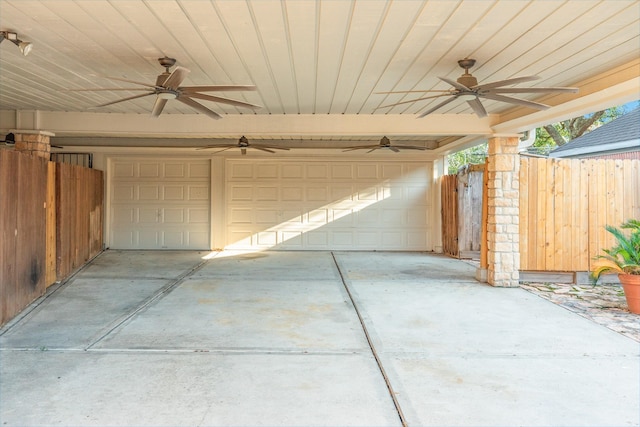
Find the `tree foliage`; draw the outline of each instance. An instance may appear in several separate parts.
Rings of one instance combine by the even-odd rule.
[[[469,164],[481,164],[485,162],[488,147],[487,142],[455,153],[448,156],[448,174],[456,174],[459,169]]]
[[[566,143],[623,115],[632,110],[640,107],[640,101],[618,106],[541,127],[536,129],[536,137],[534,143],[526,150],[532,153],[547,156],[551,150]],[[487,142],[479,145],[448,155],[448,174],[456,174],[459,169],[469,164],[484,164],[487,154]]]
[[[623,115],[631,109],[637,108],[638,105],[627,105],[625,106],[618,106],[610,108],[556,123],[546,125],[540,128],[536,129],[536,139],[530,151],[545,155],[554,148],[564,145],[570,141],[585,134],[590,131]]]

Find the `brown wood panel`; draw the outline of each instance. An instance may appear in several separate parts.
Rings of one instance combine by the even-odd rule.
[[[2,267],[0,271],[0,324],[6,323],[12,316],[14,303],[15,288],[17,283],[16,278],[15,260],[17,241],[17,206],[18,188],[15,184],[18,177],[18,154],[5,150],[0,150],[0,231],[1,235],[0,244],[0,263]]]
[[[2,262],[0,277],[0,293],[1,303],[0,324],[4,324],[45,291],[46,271],[46,237],[45,232],[46,210],[47,161],[38,157],[33,157],[20,153],[0,150],[0,221],[2,233],[2,241],[0,245],[0,258]]]
[[[481,244],[482,199],[483,195],[483,186],[484,164],[479,165],[470,165],[457,174],[457,205],[458,211],[457,215],[458,229],[458,250],[461,257],[465,254],[473,255],[474,257],[479,255]]]
[[[57,190],[56,205],[58,235],[56,248],[57,252],[57,270],[58,280],[62,280],[70,275],[102,250],[103,241],[102,237],[103,219],[103,172],[69,164],[58,164],[56,175],[56,184]]]
[[[480,262],[480,267],[486,270],[488,267],[488,160],[484,165],[483,179],[482,183],[483,187],[482,198],[481,239]]]
[[[544,159],[522,158],[521,162],[520,179],[520,236],[521,270],[534,271],[588,271],[595,256],[613,244],[613,238],[605,229],[606,225],[618,225],[631,218],[640,218],[640,160],[614,160]]]
[[[49,162],[47,171],[46,218],[46,275],[45,282],[47,287],[55,283],[57,278],[56,269],[56,189],[55,184],[56,162]]]
[[[458,247],[458,219],[457,214],[458,210],[457,203],[457,175],[446,175],[441,177],[441,204],[442,226],[443,252],[448,255],[455,257],[459,256]]]

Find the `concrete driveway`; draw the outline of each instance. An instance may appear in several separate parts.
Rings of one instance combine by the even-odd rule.
[[[520,289],[493,288],[474,280],[474,268],[464,262],[426,253],[340,252],[266,252],[250,254],[179,252],[121,251],[105,251],[68,282],[53,289],[0,331],[0,426],[60,425],[207,426],[625,426],[640,425],[640,348],[636,342]]]

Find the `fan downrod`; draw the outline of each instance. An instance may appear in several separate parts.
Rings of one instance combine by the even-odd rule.
[[[161,57],[163,58],[158,58],[158,62],[159,62],[161,66],[165,67],[166,71],[169,72],[169,68],[176,64],[176,59],[167,57]]]
[[[464,58],[466,59],[460,60],[458,62],[459,66],[464,69],[467,74],[468,72],[468,70],[474,66],[476,62],[476,60],[474,59]]]

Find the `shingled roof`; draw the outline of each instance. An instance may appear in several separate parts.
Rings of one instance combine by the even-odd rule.
[[[640,107],[584,135],[579,137],[556,149],[550,152],[549,157],[591,157],[603,154],[608,154],[635,151],[640,152]]]

